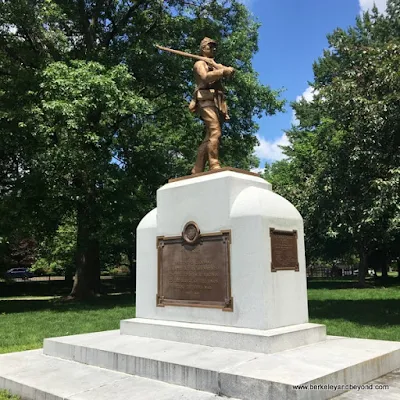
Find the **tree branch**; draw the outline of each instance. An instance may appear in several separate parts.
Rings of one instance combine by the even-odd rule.
[[[169,91],[168,90],[167,88],[166,90],[164,90],[156,94],[148,96],[145,98],[151,100],[156,99],[165,94]]]
[[[154,116],[162,112],[163,111],[174,108],[175,110],[176,108],[176,104],[170,104],[165,106],[164,106],[153,112],[148,114],[144,114],[147,116]]]
[[[16,76],[7,71],[1,70],[0,71],[0,75],[7,76]]]
[[[37,45],[32,38],[31,34],[24,26],[20,26],[22,33],[25,38],[29,43],[32,49],[35,53],[39,54],[41,49],[37,47]]]
[[[117,24],[113,26],[113,28],[109,33],[106,38],[104,43],[104,47],[108,47],[113,38],[118,35],[122,27],[122,26],[126,25],[134,13],[141,5],[145,4],[147,0],[136,0],[136,4],[132,5],[128,10],[126,13]]]
[[[111,7],[111,1],[109,0],[99,0],[97,1],[96,1],[92,9],[90,18],[89,29],[91,41],[93,46],[94,46],[95,41],[96,37],[96,28],[99,23],[99,20],[102,8],[104,6],[107,8]]]
[[[15,53],[5,44],[4,44],[1,46],[7,55],[15,61],[19,62],[21,64],[25,67],[29,67],[34,69],[38,68],[35,65],[28,63],[22,59],[19,55]]]
[[[91,51],[93,48],[93,39],[92,35],[89,21],[87,13],[86,14],[85,0],[78,0],[78,4],[80,16],[80,19],[85,39],[86,46],[88,51]]]

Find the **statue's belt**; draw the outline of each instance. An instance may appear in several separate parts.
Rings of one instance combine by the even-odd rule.
[[[196,99],[199,100],[215,100],[213,99],[217,96],[222,96],[220,97],[224,98],[224,93],[221,91],[217,89],[213,89],[211,88],[209,89],[198,89],[196,92]]]

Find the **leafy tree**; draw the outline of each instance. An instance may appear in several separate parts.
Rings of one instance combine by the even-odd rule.
[[[192,60],[158,51],[154,45],[158,43],[195,53],[202,38],[210,35],[221,42],[219,62],[236,67],[238,73],[227,86],[232,119],[224,128],[222,163],[248,169],[258,162],[252,155],[256,139],[253,135],[257,128],[253,118],[281,110],[283,102],[277,99],[278,93],[260,84],[250,62],[257,48],[257,25],[245,7],[237,1],[129,0],[94,1],[78,0],[4,0],[0,5],[0,118],[1,164],[0,187],[1,235],[8,235],[18,216],[18,224],[40,242],[55,233],[65,215],[76,215],[76,276],[71,296],[86,297],[99,291],[100,264],[110,255],[105,248],[118,255],[122,247],[129,257],[133,269],[135,228],[142,215],[153,206],[155,191],[171,177],[189,173],[202,133],[201,123],[188,113],[187,104],[193,90]]]
[[[32,267],[32,271],[37,275],[48,274],[62,275],[71,280],[74,268],[74,258],[76,250],[76,219],[74,215],[68,215],[66,214],[57,229],[56,233],[46,238],[43,242],[39,244],[37,253],[37,259]]]
[[[289,158],[285,171],[289,173],[289,179],[301,195],[295,200],[300,203],[306,222],[306,232],[310,247],[333,257],[340,250],[344,252],[356,251],[360,257],[359,276],[360,284],[364,282],[368,257],[377,252],[395,257],[400,256],[395,250],[394,243],[398,243],[399,227],[399,175],[400,171],[399,107],[400,80],[398,74],[400,58],[399,21],[400,1],[388,1],[388,16],[379,15],[376,9],[357,19],[355,26],[346,31],[338,29],[327,37],[330,47],[314,65],[314,98],[312,102],[301,101],[293,105],[300,123],[287,133],[291,144],[285,151]]]

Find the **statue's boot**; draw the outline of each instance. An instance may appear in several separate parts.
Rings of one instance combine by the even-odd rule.
[[[195,164],[191,171],[192,174],[200,173],[204,171],[207,157],[208,140],[204,140],[199,147],[197,155],[196,163]]]
[[[208,145],[208,153],[209,169],[212,170],[219,169],[221,168],[218,157],[219,155],[219,138],[214,137],[209,140]]]

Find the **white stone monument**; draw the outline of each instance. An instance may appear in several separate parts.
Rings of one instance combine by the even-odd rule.
[[[259,176],[230,168],[220,171],[176,180],[160,188],[157,193],[157,207],[144,217],[137,229],[137,282],[136,319],[122,322],[121,333],[126,333],[196,343],[265,352],[276,351],[311,343],[325,339],[325,326],[308,323],[305,253],[302,217],[292,204],[271,190],[271,185]],[[232,311],[224,311],[219,308],[211,308],[192,302],[191,306],[169,305],[160,307],[156,300],[159,287],[160,271],[159,258],[163,257],[156,244],[157,238],[179,237],[187,223],[194,221],[199,228],[202,236],[230,232],[229,261],[229,281]],[[289,266],[276,270],[272,264],[272,237],[275,232],[289,234],[289,246],[294,243],[296,259],[289,261]],[[196,274],[186,278],[187,289],[199,287],[199,295],[208,295],[196,282],[200,277]],[[207,254],[207,248],[198,244],[200,262]],[[282,253],[277,255],[287,259],[285,249],[279,249],[279,242],[274,250]],[[224,268],[221,264],[215,268]]]
[[[394,342],[326,336],[325,326],[308,323],[303,225],[301,216],[290,203],[273,192],[270,185],[258,176],[229,168],[221,171],[176,180],[159,189],[157,196],[157,208],[144,217],[137,230],[137,317],[122,321],[118,330],[46,339],[43,350],[38,350],[0,355],[0,386],[27,399],[102,400],[154,400],[222,400],[228,398],[239,400],[320,400],[329,399],[356,387],[345,399],[359,399],[374,392],[359,386],[400,367],[400,342]],[[387,392],[377,393],[386,398],[399,398],[395,383]]]

